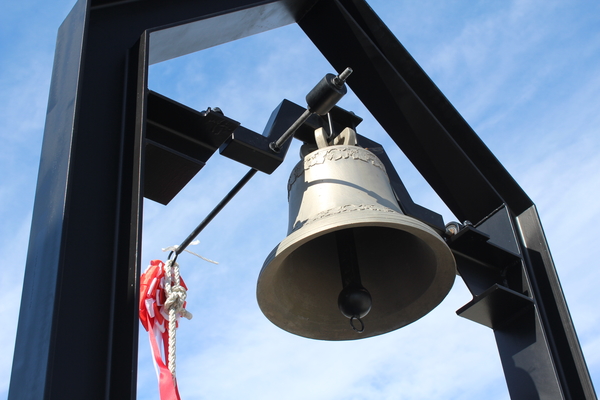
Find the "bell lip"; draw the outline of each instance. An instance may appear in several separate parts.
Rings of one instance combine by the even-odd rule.
[[[263,313],[273,324],[286,331],[296,335],[312,339],[334,341],[363,339],[387,333],[408,325],[425,316],[441,303],[451,290],[457,273],[456,262],[451,250],[439,234],[430,227],[416,219],[393,211],[387,212],[367,210],[355,215],[350,222],[345,214],[330,215],[316,223],[305,225],[291,233],[275,247],[267,257],[259,274],[257,285],[257,299],[259,307]],[[424,303],[428,305],[429,311],[413,319],[405,321],[399,325],[383,331],[364,332],[358,335],[349,328],[348,335],[332,337],[325,335],[309,335],[297,330],[292,329],[284,323],[286,319],[284,313],[264,310],[261,298],[266,296],[267,291],[272,291],[270,283],[280,267],[282,262],[294,251],[310,240],[338,230],[344,229],[376,226],[396,229],[410,233],[422,240],[431,247],[437,259],[437,264],[447,268],[440,268],[425,293],[412,304]],[[427,293],[438,294],[426,296]],[[277,258],[277,264],[272,264]]]

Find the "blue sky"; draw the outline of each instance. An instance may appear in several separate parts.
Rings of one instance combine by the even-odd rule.
[[[600,263],[596,256],[600,213],[600,2],[558,0],[407,2],[371,0],[372,7],[536,203],[594,384],[600,386],[600,314],[595,294],[600,277]],[[260,313],[255,300],[255,282],[266,255],[285,237],[287,224],[286,185],[288,175],[298,159],[296,143],[284,163],[272,176],[258,174],[199,237],[200,244],[190,249],[220,263],[216,266],[189,255],[181,255],[182,274],[190,288],[187,304],[195,319],[182,322],[178,334],[178,375],[183,399],[359,399],[508,399],[508,394],[491,330],[455,316],[455,311],[472,299],[459,277],[446,300],[426,317],[398,331],[365,340],[340,343],[321,342],[296,337],[275,327]],[[46,1],[3,2],[0,17],[0,139],[4,150],[0,155],[0,245],[5,265],[0,280],[0,316],[5,323],[0,338],[7,350],[0,354],[0,398],[7,393],[45,113],[57,29],[74,1]],[[261,132],[272,110],[285,98],[303,105],[305,95],[324,74],[334,71],[297,27],[292,25],[153,66],[150,72],[150,88],[199,110],[217,106],[249,129]],[[159,249],[179,243],[245,173],[247,168],[217,155],[167,207],[145,201],[143,261],[166,257]],[[350,93],[339,104],[364,118],[358,132],[383,144],[416,202],[442,214],[447,222],[455,219],[356,98]],[[158,399],[157,386],[144,331],[140,335],[139,399]]]

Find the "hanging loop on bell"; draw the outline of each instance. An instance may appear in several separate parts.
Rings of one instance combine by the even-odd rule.
[[[363,322],[359,317],[353,316],[350,319],[350,324],[353,330],[357,332],[358,333],[362,333],[364,332],[365,326]],[[354,320],[355,322],[356,320],[360,322],[361,326],[359,330],[354,324]]]
[[[332,140],[330,140],[331,135],[328,135],[325,129],[321,127],[315,130],[315,138],[318,148],[321,149],[333,145],[356,146],[358,142],[357,139],[355,130],[348,127],[344,129],[341,133]]]
[[[334,137],[333,145],[335,145],[356,146],[358,143],[355,130],[348,127],[347,126],[335,139]]]

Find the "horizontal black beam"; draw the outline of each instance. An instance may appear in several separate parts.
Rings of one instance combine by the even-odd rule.
[[[197,111],[153,91],[148,91],[145,146],[144,196],[166,206],[196,174],[216,151],[233,133],[241,124],[209,108],[205,111]]]

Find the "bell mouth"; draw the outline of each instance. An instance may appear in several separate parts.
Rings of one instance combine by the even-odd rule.
[[[407,325],[426,315],[443,300],[452,287],[456,273],[455,261],[450,249],[436,232],[416,219],[388,210],[361,209],[357,206],[358,212],[347,212],[331,213],[298,227],[272,251],[265,262],[258,278],[257,293],[258,304],[265,316],[280,328],[303,337],[324,340],[351,340],[374,336],[389,332]],[[365,330],[359,334],[351,329],[347,319],[338,310],[338,296],[342,288],[334,231],[352,229],[355,236],[357,257],[363,284],[372,294],[372,309],[364,319]]]

